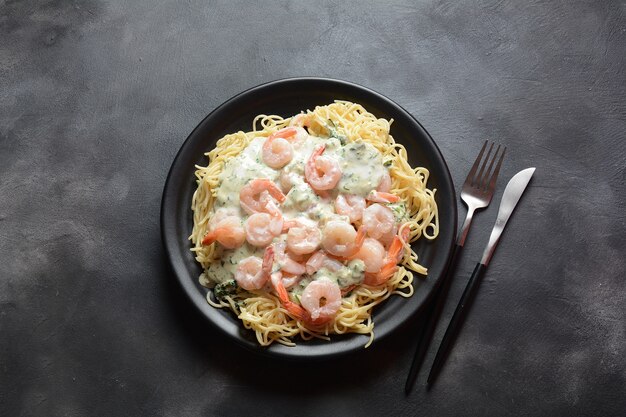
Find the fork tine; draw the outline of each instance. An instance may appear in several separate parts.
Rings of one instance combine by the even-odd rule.
[[[492,142],[490,146],[487,154],[483,161],[482,165],[479,172],[476,176],[476,178],[474,182],[474,185],[478,188],[480,188],[480,186],[484,177],[483,176],[483,172],[493,149],[494,143]]]
[[[497,179],[505,154],[507,148],[505,147],[504,146],[502,153],[498,162],[491,176],[489,183],[488,192],[492,194],[495,189],[495,187]]]
[[[492,170],[494,163],[498,157],[498,154],[500,150],[501,146],[501,145],[498,144],[498,146],[489,164],[489,166],[485,172],[485,175],[481,178],[481,182],[478,185],[479,188],[485,190],[483,191],[488,191],[488,186],[490,179],[491,174],[492,176]]]
[[[474,175],[482,158],[482,156],[486,148],[488,141],[486,140],[477,157],[469,172],[465,181],[466,183],[470,183],[473,181]]]

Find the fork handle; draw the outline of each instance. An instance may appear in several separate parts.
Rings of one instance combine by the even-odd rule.
[[[416,376],[420,369],[426,354],[448,295],[454,273],[462,246],[455,244],[444,272],[441,284],[436,290],[432,301],[424,314],[425,318],[418,333],[418,344],[405,385],[405,393],[408,395],[415,381]]]
[[[451,349],[471,306],[478,288],[479,287],[486,268],[486,266],[478,262],[468,282],[468,283],[451,319],[437,352],[428,377],[427,382],[430,386],[434,382],[447,356]]]
[[[461,247],[463,247],[470,228],[474,213],[476,209],[468,205],[468,211],[464,222],[461,229],[461,233],[459,234],[458,239],[456,244]]]

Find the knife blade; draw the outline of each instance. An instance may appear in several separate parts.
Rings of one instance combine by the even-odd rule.
[[[521,171],[514,175],[508,183],[503,194],[496,221],[481,260],[476,266],[469,280],[447,328],[436,355],[427,380],[429,388],[435,380],[450,351],[467,314],[487,266],[491,259],[505,226],[528,184],[535,170],[534,166]]]
[[[514,175],[508,183],[503,194],[498,213],[496,222],[493,228],[487,245],[480,263],[487,266],[498,243],[505,226],[534,173],[535,168],[531,167],[523,170]]]

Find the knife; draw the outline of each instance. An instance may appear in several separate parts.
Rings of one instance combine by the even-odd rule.
[[[428,387],[434,382],[455,340],[467,314],[487,266],[491,259],[506,224],[535,171],[534,167],[520,171],[512,177],[506,187],[501,201],[497,218],[481,260],[476,266],[471,276],[444,335],[436,355],[427,380]]]

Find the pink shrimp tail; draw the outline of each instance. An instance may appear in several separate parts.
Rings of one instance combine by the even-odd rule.
[[[271,279],[273,285],[282,304],[292,317],[293,317],[297,320],[304,321],[310,321],[310,317],[307,311],[300,306],[291,301],[289,297],[288,293],[282,281],[282,274],[279,272],[272,274]]]
[[[201,243],[206,246],[211,244],[215,242],[217,239],[219,235],[219,234],[224,230],[220,228],[216,228],[205,235]]]
[[[203,239],[202,238],[201,244],[206,246],[212,244],[216,239],[216,234],[214,229],[213,231],[209,232],[207,232]]]
[[[379,203],[391,203],[399,201],[400,197],[396,195],[390,193],[377,191],[371,191],[368,195],[366,199],[369,201]]]
[[[389,248],[387,256],[388,261],[389,260],[396,260],[396,263],[399,256],[402,252],[403,246],[402,240],[397,236],[396,237],[395,235],[392,243]]]
[[[318,157],[318,156],[322,155],[325,150],[325,144],[322,144],[313,152],[312,157],[313,159]]]
[[[357,231],[357,233],[355,237],[355,241],[352,248],[349,252],[342,256],[335,255],[331,254],[326,254],[329,258],[335,259],[339,261],[346,261],[355,259],[363,244],[367,235],[367,229],[365,225],[361,225]]]
[[[313,173],[317,173],[317,168],[315,162],[318,156],[322,155],[325,149],[325,144],[321,144],[323,145],[318,146],[311,155],[307,162],[305,166],[305,178],[311,177]]]
[[[270,245],[265,249],[262,266],[262,271],[269,276],[271,273],[272,267],[273,265],[275,252],[274,251],[274,247]]]
[[[282,233],[287,233],[290,228],[295,227],[299,224],[298,223],[297,221],[292,219],[293,220],[284,220],[283,224]]]
[[[408,243],[410,231],[408,227],[405,227],[399,234],[395,236],[389,248],[387,256],[388,261],[395,260],[395,264],[401,261],[403,255],[404,243]]]
[[[282,203],[285,201],[286,197],[275,183],[269,180],[265,180],[263,181],[267,181],[267,190],[271,196],[275,199],[280,203]]]
[[[404,247],[402,242],[408,242],[409,234],[410,232],[407,226],[399,235],[395,235],[393,241],[390,246],[386,258],[386,262],[378,273],[366,273],[365,276],[364,283],[368,285],[374,285],[372,286],[380,285],[386,282],[395,274],[398,269],[397,263],[401,261]]]
[[[288,139],[293,137],[297,134],[298,130],[294,127],[286,127],[272,134],[267,138],[270,140],[274,140],[272,139],[279,138]]]
[[[365,284],[375,286],[380,285],[386,282],[394,275],[398,268],[395,262],[393,260],[387,262],[381,269],[378,273],[366,273],[364,281]]]
[[[349,253],[347,253],[342,257],[337,257],[337,259],[344,260],[351,259],[358,253],[362,246],[364,242],[367,235],[367,229],[365,225],[361,225],[357,231],[357,233],[355,237],[355,241],[352,248]]]
[[[410,233],[410,228],[408,227],[404,227],[406,228],[402,229],[401,236],[401,238],[404,243],[408,243],[408,241]]]

